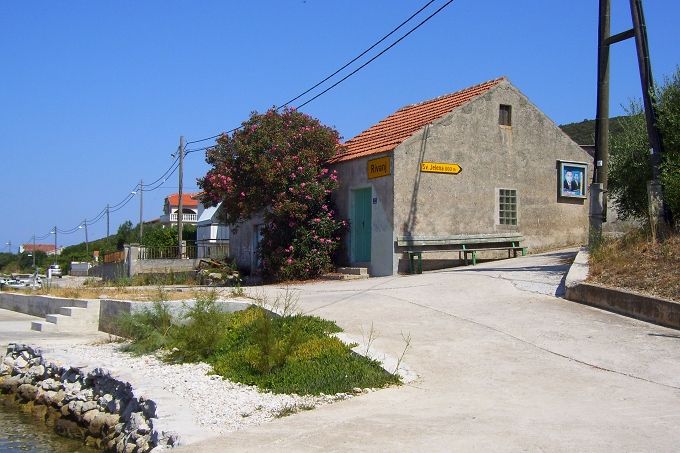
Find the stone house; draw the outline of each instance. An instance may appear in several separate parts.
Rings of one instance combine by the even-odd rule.
[[[370,275],[378,276],[391,275],[406,269],[408,264],[405,243],[412,239],[451,241],[455,238],[470,236],[494,237],[512,233],[523,236],[521,245],[533,252],[586,242],[588,227],[588,201],[587,186],[592,170],[592,158],[505,78],[499,78],[450,94],[402,108],[345,143],[346,149],[329,161],[337,171],[341,186],[334,195],[340,216],[350,220],[350,230],[345,239],[345,265],[368,267]],[[425,255],[434,266],[457,264],[459,255],[454,250]],[[564,168],[580,171],[580,192],[562,190]]]
[[[340,217],[349,220],[351,228],[344,239],[342,265],[366,267],[372,276],[392,275],[408,269],[407,247],[403,246],[405,240],[415,239],[451,241],[466,237],[521,236],[521,246],[536,251],[585,243],[588,229],[588,201],[587,186],[592,170],[592,158],[504,77],[430,100],[402,108],[345,143],[345,147],[328,164],[338,172],[340,187],[333,195]],[[230,253],[242,268],[257,268],[256,253],[262,220],[260,215],[239,227],[231,236]],[[454,248],[439,247],[423,256],[426,269],[459,264],[459,255]],[[564,165],[580,169],[581,192],[568,194],[562,189]],[[480,257],[496,258],[498,252],[486,251]]]

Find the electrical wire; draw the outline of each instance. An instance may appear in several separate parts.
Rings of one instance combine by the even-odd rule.
[[[312,97],[312,98],[297,106],[298,110],[337,86],[375,60],[388,51],[427,22],[455,0],[450,0],[406,33],[393,43],[353,71],[329,87]]]
[[[295,97],[280,105],[276,109],[278,110],[289,105],[315,89],[348,67],[372,50],[389,37],[400,29],[434,2],[436,0],[431,0],[414,13],[408,18],[365,50],[325,78],[305,91]]]
[[[431,0],[392,30],[381,38],[368,48],[334,72],[316,84],[290,100],[275,108],[278,110],[286,106],[307,94],[332,78],[358,60],[400,29],[433,3],[436,0]],[[314,100],[354,74],[398,43],[426,22],[454,0],[450,0],[422,22],[399,39],[385,50],[381,52],[359,68],[315,97],[296,107],[298,109]],[[239,126],[228,131],[208,137],[187,142],[187,145],[201,142],[213,139],[225,134],[229,134],[243,127]]]
[[[146,184],[143,184],[144,187],[148,187],[153,185],[155,184],[159,181],[165,178],[166,180],[168,176],[170,175],[166,176],[172,169],[175,164],[179,159],[177,156],[165,173],[154,181],[150,183]]]
[[[138,183],[130,194],[114,205],[109,205],[101,211],[91,220],[85,219],[84,224],[93,225],[102,219],[105,213],[117,212],[127,205],[136,193],[137,189],[148,192],[161,188],[168,178],[177,171],[179,157],[176,157],[170,166],[159,178],[148,184]],[[433,3],[436,0],[431,0],[408,18],[365,50],[318,83],[276,108],[278,110],[303,97],[329,80],[364,56],[395,33]],[[448,1],[387,47],[354,70],[333,84],[295,108],[300,109],[331,90],[355,74],[391,49],[451,4],[455,0]],[[243,127],[239,126],[228,131],[197,140],[188,141],[185,146],[185,156],[195,152],[207,150],[213,146],[208,146],[186,150],[188,145],[214,139],[224,134],[229,134]],[[83,223],[79,223],[76,227],[64,230],[54,227],[57,233],[69,235],[74,233],[82,227]],[[42,240],[55,232],[51,232],[41,238]]]

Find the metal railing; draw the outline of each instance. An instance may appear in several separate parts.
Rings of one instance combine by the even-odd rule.
[[[197,258],[197,247],[194,245],[188,245],[183,248],[181,255],[179,246],[159,247],[152,247],[140,246],[138,260],[176,259],[190,259]]]
[[[205,243],[197,245],[193,244],[184,246],[181,255],[179,246],[157,247],[140,246],[138,260],[178,259],[186,259],[209,258],[223,260],[229,256],[229,242],[225,243]]]
[[[196,222],[197,220],[197,214],[194,214],[184,213],[182,217],[182,221],[185,222]],[[173,213],[171,214],[170,215],[170,221],[175,222],[178,220],[178,215],[177,213]]]

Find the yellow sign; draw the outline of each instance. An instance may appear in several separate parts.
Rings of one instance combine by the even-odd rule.
[[[372,179],[390,175],[391,174],[390,163],[390,159],[389,155],[384,157],[368,160],[367,165],[367,171],[368,179]]]
[[[462,170],[459,164],[451,163],[447,163],[425,162],[421,162],[421,172],[431,172],[438,173],[455,174],[459,174]]]

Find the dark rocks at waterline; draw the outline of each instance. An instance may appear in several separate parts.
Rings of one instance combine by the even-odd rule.
[[[98,369],[86,373],[76,367],[64,367],[45,361],[40,351],[27,345],[10,344],[0,366],[0,392],[15,400],[54,429],[60,435],[81,440],[88,446],[112,452],[147,452],[158,446],[173,446],[176,442],[176,436],[171,433],[158,433],[153,428],[153,420],[156,416],[156,404],[151,400],[135,396],[130,385],[115,379],[106,370]]]

